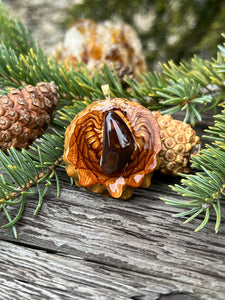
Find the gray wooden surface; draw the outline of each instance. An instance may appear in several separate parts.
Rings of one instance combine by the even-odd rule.
[[[214,233],[215,216],[213,216],[205,229],[200,233],[194,233],[194,229],[201,221],[202,216],[188,225],[183,225],[184,219],[175,219],[171,217],[172,213],[183,211],[168,206],[158,199],[162,196],[174,199],[179,198],[167,185],[179,182],[179,178],[164,177],[154,174],[152,185],[148,190],[138,189],[131,200],[123,202],[94,195],[70,185],[68,177],[63,170],[59,172],[62,189],[60,197],[56,198],[56,190],[54,185],[46,196],[38,216],[32,216],[37,203],[37,196],[30,198],[26,203],[25,212],[18,224],[18,239],[14,240],[11,229],[0,229],[0,299],[6,300],[29,299],[128,299],[144,300],[160,299],[164,296],[172,294],[184,294],[207,300],[225,299],[225,227],[223,219],[219,235]],[[206,119],[199,128],[208,124],[212,119]],[[1,213],[1,223],[5,222]],[[188,299],[182,296],[178,299]],[[223,203],[222,210],[225,208]]]

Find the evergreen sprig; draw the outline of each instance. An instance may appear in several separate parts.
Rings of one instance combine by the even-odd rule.
[[[150,109],[160,109],[162,113],[166,113],[173,114],[179,111],[185,111],[184,122],[190,122],[193,126],[197,118],[201,122],[203,112],[215,108],[222,100],[224,96],[224,75],[216,71],[217,61],[204,61],[195,56],[191,61],[184,61],[179,64],[176,64],[172,61],[161,65],[162,72],[149,72],[145,74],[141,74],[141,83],[139,82],[129,83],[135,92],[131,95],[143,104]]]
[[[0,0],[0,21],[1,19],[0,26],[0,46],[3,40],[6,48],[10,48],[14,49],[15,53],[19,54],[21,53],[26,54],[29,49],[32,48],[34,52],[36,49],[40,49],[37,44],[33,39],[29,31],[23,24],[20,19],[13,17],[9,15],[9,10],[5,8],[4,4]]]
[[[57,167],[64,167],[62,163],[62,157],[64,149],[64,131],[76,114],[86,107],[87,103],[83,102],[79,102],[70,107],[66,107],[59,112],[57,117],[52,122],[57,128],[49,129],[39,140],[35,141],[29,149],[23,149],[19,151],[12,148],[8,151],[7,155],[2,151],[0,149],[0,166],[2,173],[0,177],[0,208],[2,208],[9,222],[1,227],[6,228],[12,226],[15,237],[17,237],[17,234],[15,224],[22,215],[25,202],[28,196],[38,193],[39,200],[36,208],[33,214],[37,214],[41,206],[44,196],[47,192],[53,181],[56,181],[57,192],[57,196],[59,196],[60,190],[60,185],[57,173]],[[13,205],[13,208],[17,207],[17,213],[12,219],[10,209]]]
[[[224,197],[225,193],[225,109],[220,114],[215,116],[215,121],[214,126],[204,130],[209,134],[205,136],[207,139],[212,141],[212,144],[206,144],[205,147],[198,156],[192,156],[192,162],[191,167],[201,171],[196,173],[193,175],[180,175],[184,178],[179,185],[171,186],[171,189],[183,196],[194,200],[182,201],[170,200],[165,198],[161,198],[165,203],[177,207],[186,207],[185,211],[174,215],[174,217],[182,217],[192,215],[183,223],[186,223],[196,218],[199,214],[204,213],[206,217],[195,231],[199,231],[204,228],[208,221],[212,208],[215,212],[216,216],[215,233],[219,231],[221,220],[221,201]],[[224,79],[225,71],[225,45],[219,46],[219,51],[217,61],[214,62],[213,67],[207,67],[198,60],[198,71],[204,79],[201,79],[207,84],[206,89],[215,96],[215,104],[222,102],[221,106],[225,106],[224,102],[224,87],[225,83]],[[212,76],[208,76],[210,72]]]
[[[172,190],[185,197],[192,199],[191,201],[178,201],[161,198],[167,204],[178,207],[184,207],[189,209],[181,213],[175,214],[174,217],[183,217],[188,215],[192,215],[183,223],[186,223],[194,219],[201,213],[205,213],[205,218],[195,231],[200,231],[208,222],[211,208],[215,210],[216,216],[215,233],[219,231],[221,220],[221,207],[220,202],[225,193],[225,118],[225,111],[224,109],[220,115],[215,116],[215,122],[214,126],[205,131],[211,135],[205,137],[213,140],[212,145],[207,144],[205,149],[202,150],[198,156],[192,156],[192,162],[191,167],[200,171],[193,175],[182,174],[180,175],[185,178],[181,180],[181,184],[172,186],[171,185]]]

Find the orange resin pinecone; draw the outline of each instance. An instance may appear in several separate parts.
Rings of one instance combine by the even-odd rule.
[[[68,175],[74,179],[77,186],[83,187],[92,192],[121,199],[127,199],[131,197],[135,188],[139,187],[148,188],[151,184],[151,178],[154,170],[158,169],[164,174],[175,175],[179,172],[187,172],[190,170],[189,165],[189,158],[195,147],[200,142],[194,130],[190,126],[167,115],[163,116],[158,112],[153,113],[148,109],[135,102],[132,102],[126,99],[114,98],[94,102],[76,116],[67,129],[65,135],[65,148],[63,157],[66,164],[66,170]]]
[[[0,96],[0,148],[6,152],[11,147],[18,149],[27,148],[36,138],[41,136],[48,125],[51,119],[53,111],[57,104],[59,96],[58,93],[58,88],[54,82],[49,83],[41,82],[34,87],[28,84],[24,89],[21,90],[13,88],[8,95],[4,95]]]

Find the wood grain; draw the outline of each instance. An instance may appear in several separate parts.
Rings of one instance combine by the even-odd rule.
[[[128,201],[122,201],[100,197],[70,185],[70,181],[63,170],[59,173],[62,190],[60,197],[56,198],[56,187],[52,187],[46,196],[38,216],[32,216],[38,200],[37,195],[27,200],[24,215],[19,222],[18,227],[19,236],[16,241],[9,229],[0,230],[0,298],[5,300],[18,299],[134,299],[153,300],[172,293],[181,293],[193,295],[199,299],[210,300],[223,300],[225,296],[225,228],[223,220],[219,234],[214,233],[215,215],[211,218],[205,229],[200,233],[192,232],[201,222],[202,216],[191,223],[183,225],[184,219],[175,219],[171,217],[172,213],[183,211],[166,205],[159,200],[160,196],[176,199],[180,198],[167,186],[179,182],[179,178],[164,177],[154,174],[152,185],[148,190],[139,189],[135,191],[133,198]],[[1,225],[6,221],[1,214]],[[225,208],[223,203],[222,210]]]

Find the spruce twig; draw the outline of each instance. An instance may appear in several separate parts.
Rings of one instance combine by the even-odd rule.
[[[66,107],[57,113],[57,115],[52,123],[58,129],[50,129],[37,141],[28,149],[23,149],[19,151],[12,148],[8,151],[8,156],[0,149],[0,164],[2,172],[0,179],[0,208],[2,208],[9,222],[1,227],[6,228],[12,225],[15,237],[17,236],[15,227],[14,225],[22,215],[25,202],[28,197],[38,191],[39,200],[36,208],[34,214],[37,214],[41,206],[44,196],[55,178],[57,190],[57,194],[59,197],[60,186],[56,169],[60,166],[63,166],[63,162],[62,157],[64,149],[64,131],[76,114],[80,111],[85,108],[88,102],[78,102],[70,107]],[[17,215],[11,219],[9,210],[9,206],[18,207]],[[41,189],[43,185],[45,189]]]
[[[180,175],[185,178],[181,180],[181,185],[171,186],[172,190],[185,197],[195,199],[192,201],[173,201],[163,198],[161,199],[167,204],[179,207],[184,207],[190,209],[193,203],[197,210],[188,210],[187,212],[175,214],[174,217],[182,217],[191,213],[191,217],[187,220],[189,221],[197,217],[200,212],[205,212],[205,217],[202,223],[195,231],[200,231],[207,224],[209,217],[210,209],[214,209],[216,216],[215,232],[217,233],[219,230],[221,219],[220,201],[225,194],[225,127],[225,111],[224,109],[220,115],[215,116],[215,122],[214,126],[205,131],[211,135],[206,137],[215,140],[211,145],[207,144],[205,149],[203,149],[197,157],[192,156],[192,167],[201,171],[193,175]]]

